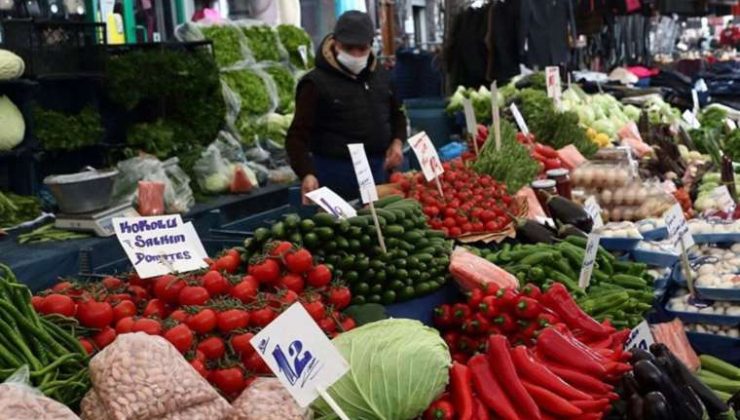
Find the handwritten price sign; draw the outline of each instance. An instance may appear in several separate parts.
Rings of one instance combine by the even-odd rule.
[[[307,197],[326,211],[336,217],[345,219],[357,216],[356,210],[336,193],[327,187],[322,187],[306,194]]]
[[[408,139],[408,142],[415,154],[420,164],[423,173],[427,181],[431,181],[445,172],[442,166],[436,149],[428,136],[425,132],[421,132]]]

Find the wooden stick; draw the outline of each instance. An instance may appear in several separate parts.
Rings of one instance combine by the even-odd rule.
[[[681,236],[679,236],[679,241],[681,248],[681,260],[682,270],[684,274],[691,296],[695,298],[695,291],[693,281],[693,277],[691,273],[691,267],[688,258],[687,252]]]
[[[345,414],[341,408],[326,391],[326,390],[321,387],[317,387],[317,391],[324,400],[332,409],[337,415],[340,419],[345,420],[350,420],[348,416]]]
[[[436,177],[435,178],[435,182],[437,186],[438,191],[443,201],[446,201],[445,198],[441,183],[439,179],[439,176],[438,176]]]
[[[500,109],[498,103],[498,95],[497,82],[493,81],[491,88],[492,114],[494,129],[495,147],[498,152],[501,148],[500,118]]]
[[[387,253],[386,245],[385,244],[378,218],[374,205],[374,201],[370,201],[369,206],[373,220],[375,225],[379,243],[383,253]]]

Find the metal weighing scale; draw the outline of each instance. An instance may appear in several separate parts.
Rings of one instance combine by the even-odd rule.
[[[88,213],[72,214],[65,214],[61,213],[56,215],[55,227],[65,229],[79,231],[94,232],[97,236],[104,237],[112,236],[115,233],[112,225],[112,218],[117,217],[139,217],[138,212],[129,204],[122,204],[118,206]]]

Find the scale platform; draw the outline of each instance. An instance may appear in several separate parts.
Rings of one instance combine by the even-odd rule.
[[[112,236],[114,232],[112,224],[112,218],[117,217],[139,217],[138,212],[129,204],[123,204],[121,205],[89,213],[71,214],[57,214],[55,223],[55,227],[65,229],[76,231],[94,232],[98,236],[105,237]]]

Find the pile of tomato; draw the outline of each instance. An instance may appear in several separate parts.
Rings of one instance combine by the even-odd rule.
[[[208,270],[184,275],[164,275],[149,279],[141,279],[134,272],[121,276],[109,276],[94,284],[63,281],[32,298],[34,310],[64,325],[73,325],[75,333],[88,352],[92,354],[108,346],[119,334],[138,332],[164,337],[182,353],[195,369],[228,397],[237,396],[256,375],[269,373],[269,369],[250,343],[253,336],[295,302],[300,302],[329,338],[355,327],[355,320],[339,312],[350,304],[352,294],[346,286],[332,278],[332,272],[326,265],[314,263],[312,254],[285,241],[272,244],[269,252],[249,264],[243,271],[238,250],[230,250],[211,263]]]
[[[442,197],[435,181],[427,182],[421,172],[410,176],[396,172],[390,180],[399,185],[406,196],[419,201],[432,229],[441,230],[450,238],[472,233],[495,233],[506,229],[512,220],[510,216],[518,213],[517,202],[508,194],[505,184],[498,182],[488,175],[481,175],[469,168],[460,159],[442,163],[445,172],[439,178],[443,195]]]

